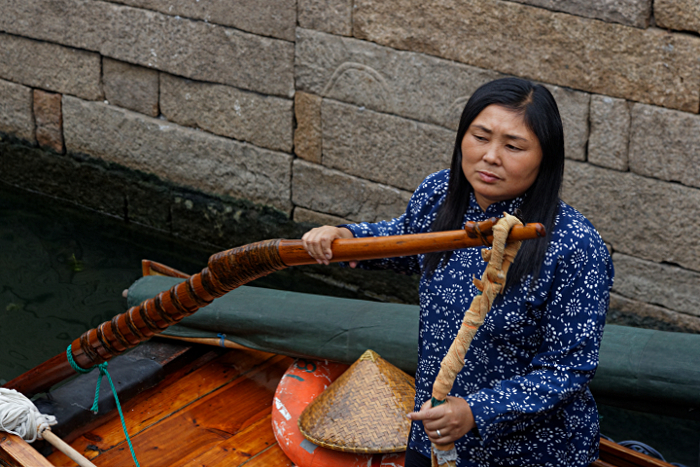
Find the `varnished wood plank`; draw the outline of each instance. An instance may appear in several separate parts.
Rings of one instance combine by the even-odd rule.
[[[71,446],[90,459],[100,454],[101,448],[97,445],[109,446],[110,438],[104,439],[99,433],[108,432],[118,438],[114,443],[114,445],[124,441],[124,436],[117,410],[113,410],[79,430],[64,437]],[[190,374],[209,364],[217,358],[221,358],[224,354],[216,350],[207,352],[198,358],[168,375],[156,386],[146,390],[122,406],[124,413],[129,413],[143,401],[158,400],[160,394],[167,392],[166,389],[173,384],[178,384]],[[55,451],[47,457],[55,466],[75,466],[62,452]],[[131,431],[139,421],[133,416],[125,415],[127,425]],[[115,424],[121,431],[108,428]]]
[[[139,462],[145,465],[168,465],[193,459],[239,432],[253,425],[270,414],[276,385],[292,360],[285,357],[272,359],[244,376],[236,379],[224,387],[202,398],[170,417],[132,437]],[[121,466],[129,463],[130,455],[123,443],[93,459],[98,466]]]
[[[598,460],[589,465],[592,467],[617,467],[610,464],[608,463],[600,460]]]
[[[53,467],[51,463],[20,437],[4,432],[0,432],[0,459],[10,466],[15,467]]]
[[[133,437],[149,427],[168,417],[202,397],[218,389],[270,360],[287,358],[263,352],[249,351],[230,351],[194,371],[184,375],[178,380],[173,380],[166,386],[160,385],[145,392],[133,399],[123,406],[128,432]],[[71,443],[72,447],[89,459],[93,459],[101,454],[125,442],[123,430],[116,411],[112,411],[111,416],[101,425],[82,435]],[[55,452],[48,457],[57,466],[72,465],[70,460],[61,453]]]
[[[174,361],[173,355],[168,356],[166,355],[157,356],[155,361],[162,363],[167,373],[162,381],[155,386],[146,389],[138,394],[142,399],[162,390],[175,382],[180,380],[190,373],[198,369],[224,354],[222,349],[214,348],[206,352],[200,349],[188,351],[184,358],[180,354],[180,359]],[[64,435],[62,439],[66,442],[70,444],[80,436],[106,423],[110,420],[118,418],[117,410],[113,410],[106,413],[100,413],[100,417],[93,420],[84,426],[78,427],[69,433]],[[126,410],[134,402],[121,400],[122,407]],[[148,345],[152,344],[152,340],[144,345]],[[102,384],[107,385],[106,381]],[[133,352],[138,352],[138,349]]]
[[[262,419],[223,442],[219,443],[206,452],[181,464],[176,464],[170,467],[236,467],[244,464],[257,455],[276,443],[271,427],[271,418],[269,414]]]
[[[617,467],[674,467],[670,464],[662,461],[645,455],[602,438],[600,439],[600,460]]]
[[[277,467],[291,467],[293,464],[278,445],[275,444],[265,451],[253,458],[247,463],[246,462],[245,467],[268,467],[272,466]]]

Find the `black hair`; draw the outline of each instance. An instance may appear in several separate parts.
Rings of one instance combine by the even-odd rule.
[[[462,113],[455,142],[446,197],[432,225],[432,231],[457,230],[461,228],[473,188],[463,174],[461,145],[464,137],[473,120],[488,106],[496,105],[522,114],[526,125],[539,141],[542,153],[542,158],[538,174],[534,182],[525,193],[519,216],[523,222],[541,222],[548,232],[546,238],[524,241],[509,271],[507,286],[517,283],[531,273],[535,280],[545,256],[558,210],[564,167],[564,141],[563,126],[556,102],[551,94],[544,86],[517,78],[504,78],[487,83],[476,90],[469,99]],[[453,252],[427,253],[423,266],[429,277],[441,263],[445,265]]]

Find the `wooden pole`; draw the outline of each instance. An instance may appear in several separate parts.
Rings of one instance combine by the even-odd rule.
[[[57,436],[49,429],[47,429],[42,432],[42,437],[53,446],[81,467],[96,467],[95,465],[72,447]]]
[[[104,362],[147,340],[228,292],[255,279],[290,266],[316,264],[315,260],[304,250],[301,240],[284,240],[276,239],[251,244],[218,253],[210,257],[207,268],[171,288],[86,332],[71,344],[73,359],[80,368],[87,369]],[[496,223],[496,218],[480,223],[468,222],[463,230],[396,236],[347,239],[337,239],[332,243],[333,262],[397,257],[489,245],[493,238],[491,228]],[[16,390],[30,397],[51,387],[74,373],[67,359],[66,354],[62,353],[7,383],[3,387]],[[545,228],[540,224],[528,224],[512,230],[508,242],[545,237]]]

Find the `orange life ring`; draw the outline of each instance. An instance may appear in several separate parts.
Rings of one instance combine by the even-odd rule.
[[[348,365],[325,361],[298,359],[292,363],[281,379],[276,391],[272,409],[272,424],[275,438],[284,452],[294,464],[300,467],[404,467],[405,453],[377,454],[358,454],[335,451],[315,445],[304,438],[299,429],[297,423],[299,417],[308,404],[349,367]]]

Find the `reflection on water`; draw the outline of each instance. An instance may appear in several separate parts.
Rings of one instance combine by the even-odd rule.
[[[140,276],[140,259],[145,258],[159,259],[183,270],[196,271],[204,265],[211,251],[190,247],[149,230],[145,232],[121,221],[67,206],[53,200],[0,186],[0,379],[9,380],[65,349],[70,342],[84,332],[126,309],[126,302],[120,293]]]
[[[126,310],[126,301],[120,294],[141,275],[141,259],[152,259],[186,272],[199,272],[206,264],[208,258],[216,249],[188,243],[160,233],[38,195],[16,190],[0,183],[0,382],[8,381],[59,353],[84,332]],[[252,285],[355,298],[357,294],[313,279],[302,273],[302,268],[292,268],[255,281]],[[234,238],[229,247],[238,246]]]

